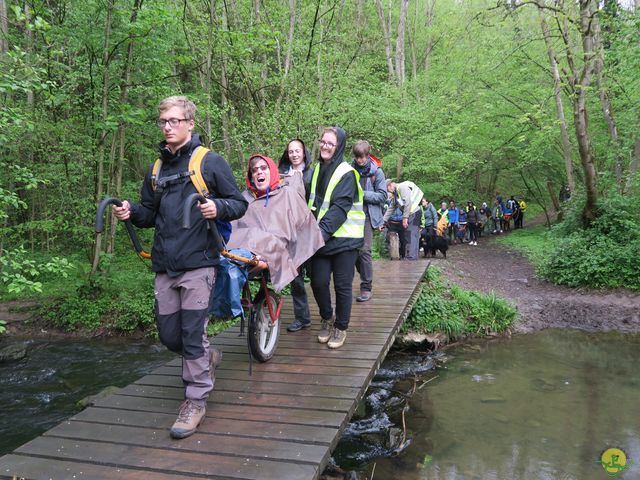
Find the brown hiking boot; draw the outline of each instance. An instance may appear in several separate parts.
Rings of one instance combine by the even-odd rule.
[[[341,347],[344,343],[346,339],[347,334],[345,330],[339,330],[338,328],[334,328],[330,339],[327,344],[328,348],[332,349],[336,349]]]
[[[206,410],[205,406],[199,406],[187,399],[180,406],[177,419],[170,430],[170,436],[173,438],[180,439],[185,438],[195,433],[199,425],[204,421]]]
[[[328,342],[332,332],[335,319],[335,316],[330,319],[322,319],[321,325],[321,329],[319,333],[317,338],[319,343],[326,343]]]

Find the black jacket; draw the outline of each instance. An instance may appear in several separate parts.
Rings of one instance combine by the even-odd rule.
[[[333,191],[328,211],[319,222],[325,244],[316,254],[321,255],[331,255],[350,250],[362,248],[364,242],[364,238],[343,238],[333,237],[334,233],[340,228],[347,218],[347,213],[358,198],[358,191],[355,174],[344,174]],[[315,210],[313,212],[316,219],[323,201],[325,193],[332,175],[336,168],[344,161],[343,156],[346,143],[346,135],[343,129],[337,127],[337,144],[335,153],[329,164],[325,164],[321,159],[315,168],[319,169],[316,190],[316,195],[314,203]]]
[[[300,142],[302,144],[304,152],[304,160],[305,166],[303,172],[303,182],[307,199],[313,173],[311,154],[303,141],[297,137],[288,142],[284,152],[279,161],[278,166],[279,173],[282,175],[287,174],[292,166],[288,152],[288,146],[291,142],[296,141]]]
[[[167,181],[168,177],[187,171],[192,151],[201,144],[199,136],[194,134],[190,142],[179,149],[174,156],[166,146],[166,142],[160,143],[160,156],[163,163],[158,176],[156,191],[152,188],[150,167],[145,177],[141,191],[141,202],[131,206],[131,219],[133,224],[139,227],[155,227],[154,241],[152,251],[152,268],[154,272],[176,276],[186,271],[218,265],[219,256],[214,246],[213,238],[208,229],[208,223],[201,214],[196,204],[192,205],[190,215],[191,229],[183,229],[183,207],[188,196],[197,191],[189,176]],[[242,216],[247,208],[247,202],[238,189],[229,165],[220,155],[209,151],[202,161],[202,173],[218,212],[218,220],[233,220]]]

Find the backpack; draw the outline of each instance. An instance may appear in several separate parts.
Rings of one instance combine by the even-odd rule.
[[[199,145],[192,153],[188,165],[188,171],[178,175],[181,177],[188,176],[198,192],[206,198],[212,198],[212,196],[202,174],[202,161],[206,155],[210,150]],[[219,232],[225,243],[229,241],[232,229],[230,222],[216,219],[215,222]],[[152,167],[151,180],[152,190],[155,192],[157,188],[159,175],[162,167],[162,161],[159,157],[154,163]]]

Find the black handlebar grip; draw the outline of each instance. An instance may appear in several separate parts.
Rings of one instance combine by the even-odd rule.
[[[104,212],[107,206],[111,205],[115,205],[118,207],[122,207],[122,202],[115,198],[107,197],[99,204],[96,215],[95,230],[99,235],[104,230]],[[143,258],[151,258],[150,254],[144,251],[138,238],[132,223],[130,219],[124,221],[129,237],[137,254]]]
[[[183,209],[183,228],[187,229],[190,228],[191,223],[190,219],[191,213],[191,208],[194,202],[204,203],[208,200],[201,193],[192,193],[187,199]],[[219,251],[227,250],[225,244],[217,228],[215,220],[208,220],[209,226],[214,238],[215,247]]]
[[[122,202],[115,198],[107,197],[100,202],[97,210],[95,224],[95,233],[101,233],[104,229],[104,212],[107,206],[112,204],[118,207],[122,207]]]

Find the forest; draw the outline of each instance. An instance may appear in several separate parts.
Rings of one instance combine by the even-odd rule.
[[[144,173],[157,156],[157,145],[162,137],[156,125],[158,101],[175,94],[188,95],[198,106],[196,129],[209,147],[225,156],[240,183],[249,155],[258,151],[278,160],[290,138],[301,137],[316,151],[320,128],[336,124],[346,129],[348,146],[362,138],[370,141],[389,178],[414,180],[434,203],[444,200],[491,202],[496,195],[526,199],[532,209],[562,220],[548,232],[549,255],[539,271],[552,281],[577,286],[640,288],[640,181],[640,0],[84,0],[0,0],[0,294],[4,299],[36,293],[55,296],[63,284],[95,300],[96,322],[109,306],[150,313],[151,284],[139,298],[116,299],[112,285],[136,285],[141,277],[122,273],[145,269],[134,257],[123,229],[110,219],[103,235],[94,234],[96,205],[106,196],[136,200]],[[564,186],[571,191],[571,201],[561,204],[558,193]],[[75,314],[88,315],[80,299]],[[142,239],[150,243],[152,232],[143,232]]]

